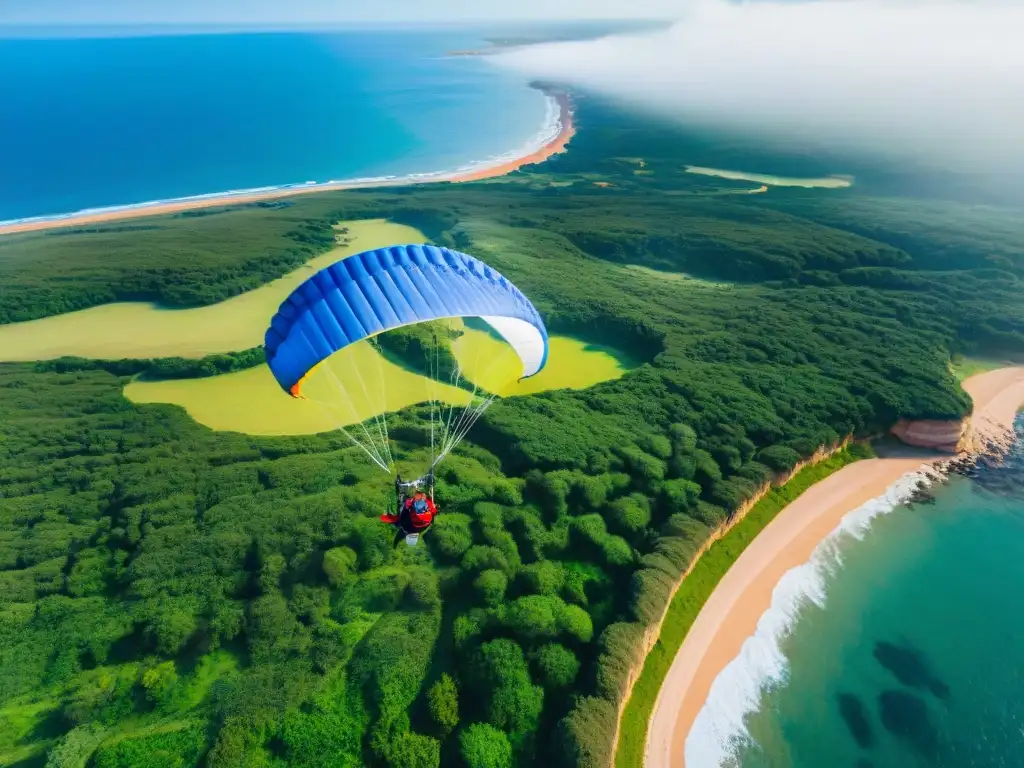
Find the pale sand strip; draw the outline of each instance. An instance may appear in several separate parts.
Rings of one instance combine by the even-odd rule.
[[[647,768],[683,768],[686,739],[716,677],[739,653],[745,640],[753,634],[761,616],[770,608],[773,590],[785,572],[809,561],[816,546],[839,525],[846,514],[882,494],[905,475],[926,465],[949,459],[948,455],[920,458],[883,458],[860,461],[844,468],[816,484],[788,506],[757,537],[732,566],[703,607],[680,648],[659,693],[649,724],[644,763]],[[965,381],[962,385],[974,401],[973,430],[977,437],[994,440],[1005,437],[1024,401],[1024,367],[1011,367],[980,374]]]
[[[364,183],[314,185],[290,189],[278,189],[262,192],[230,194],[199,199],[178,201],[137,208],[128,208],[92,214],[75,215],[64,218],[21,222],[0,226],[0,235],[30,232],[70,227],[78,227],[123,220],[171,214],[200,209],[253,203],[324,192],[358,189],[408,186],[427,183],[475,181],[504,176],[525,166],[544,162],[551,157],[564,151],[576,132],[571,102],[567,95],[559,94],[553,96],[559,104],[561,128],[557,136],[536,151],[516,159],[465,173],[454,173],[448,176],[433,176],[423,179],[414,178]]]

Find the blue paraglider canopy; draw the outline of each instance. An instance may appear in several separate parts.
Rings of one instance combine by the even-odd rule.
[[[539,313],[523,293],[497,271],[472,256],[446,248],[427,245],[399,245],[355,254],[324,268],[302,283],[281,305],[265,334],[265,349],[269,367],[280,386],[294,397],[303,397],[303,384],[321,362],[352,344],[402,326],[446,319],[480,317],[515,350],[522,365],[522,377],[530,377],[544,368],[548,353],[548,335]],[[470,425],[493,400],[493,395],[469,411]],[[388,464],[379,451],[366,451],[380,464]],[[460,433],[450,437],[460,439],[467,427],[460,422]]]

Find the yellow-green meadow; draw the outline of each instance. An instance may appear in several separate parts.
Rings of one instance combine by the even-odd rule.
[[[0,325],[0,361],[35,361],[70,356],[104,359],[177,357],[196,358],[211,354],[243,350],[261,345],[267,325],[282,301],[300,284],[317,271],[351,254],[400,243],[425,242],[425,236],[415,228],[383,220],[343,222],[338,228],[347,227],[346,242],[284,276],[261,287],[210,306],[186,309],[169,309],[147,302],[120,302],[25,322]]]
[[[428,379],[389,360],[368,342],[359,342],[335,354],[312,375],[302,389],[306,399],[296,399],[282,391],[265,364],[245,371],[207,378],[158,381],[133,380],[125,389],[125,396],[136,403],[168,403],[183,406],[196,421],[211,428],[263,435],[309,434],[350,425],[418,403],[436,400],[456,406],[469,404],[472,396],[468,390]],[[548,365],[537,375],[517,382],[522,367],[512,348],[483,331],[468,328],[454,346],[464,380],[504,397],[562,388],[583,388],[622,376],[628,368],[620,356],[573,338],[558,336],[550,338]]]
[[[144,302],[115,303],[27,322],[0,325],[0,361],[43,360],[66,356],[106,359],[178,357],[195,358],[260,346],[268,322],[282,301],[313,272],[357,252],[403,243],[425,242],[425,234],[411,227],[379,219],[339,223],[340,246],[267,285],[213,305],[191,309],[168,309]],[[353,424],[418,403],[435,399],[455,406],[468,404],[472,396],[466,389],[428,379],[382,356],[375,346],[363,341],[337,353],[314,374],[304,388],[306,399],[296,400],[280,389],[266,366],[209,378],[155,381],[135,380],[126,387],[125,396],[136,403],[169,403],[183,406],[195,420],[211,428],[265,435],[308,434]],[[520,363],[510,346],[484,331],[466,327],[454,347],[465,381],[500,396],[524,395],[557,388],[582,388],[621,376],[627,369],[620,354],[568,337],[552,336],[548,364],[540,374],[519,382]]]

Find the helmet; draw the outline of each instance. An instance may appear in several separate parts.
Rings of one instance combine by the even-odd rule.
[[[414,502],[413,506],[415,511],[420,514],[424,513],[427,509],[427,501],[423,498],[417,498]]]

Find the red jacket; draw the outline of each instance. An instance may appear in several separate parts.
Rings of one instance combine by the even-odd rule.
[[[411,525],[414,530],[423,530],[431,524],[436,513],[436,508],[433,501],[424,494],[417,494],[412,498],[408,499],[405,504],[405,511],[408,512]],[[414,508],[415,501],[421,497],[426,503],[426,509],[421,513],[417,513]]]
[[[419,493],[406,500],[400,515],[380,515],[381,520],[390,524],[401,524],[403,528],[412,532],[422,531],[431,525],[437,513],[435,503],[423,493]],[[415,501],[421,497],[426,503],[426,509],[421,513],[417,513],[414,508]]]

